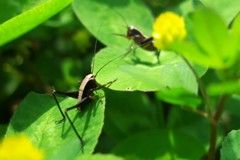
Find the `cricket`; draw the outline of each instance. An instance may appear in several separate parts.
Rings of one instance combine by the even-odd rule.
[[[120,13],[116,10],[114,10],[121,18],[124,22],[127,29],[127,33],[125,34],[119,34],[117,33],[113,35],[121,36],[128,39],[133,41],[133,42],[129,48],[131,49],[125,54],[125,56],[129,54],[132,50],[133,52],[137,49],[136,45],[141,48],[148,51],[154,51],[157,58],[157,62],[159,63],[160,50],[156,49],[154,46],[153,41],[153,37],[148,37],[141,32],[140,30],[133,26],[128,24],[125,19],[122,15],[121,13]]]

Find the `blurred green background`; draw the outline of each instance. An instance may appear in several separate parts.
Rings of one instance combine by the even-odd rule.
[[[12,114],[17,106],[30,90],[41,93],[50,93],[53,87],[59,90],[76,90],[78,87],[78,80],[81,80],[86,74],[90,73],[91,68],[90,66],[93,55],[96,38],[91,36],[89,32],[83,26],[73,13],[71,5],[53,17],[26,34],[15,40],[5,45],[0,48],[0,83],[1,87],[0,98],[0,124],[7,124]],[[8,19],[19,14],[37,4],[44,2],[35,0],[33,1],[26,0],[16,1],[13,0],[9,1],[0,1],[0,23],[2,23]],[[159,12],[159,8],[166,8],[177,4],[180,0],[174,0],[170,1],[162,0],[157,1],[153,0],[145,0],[146,5],[158,14]],[[97,49],[98,50],[104,46],[98,42]]]

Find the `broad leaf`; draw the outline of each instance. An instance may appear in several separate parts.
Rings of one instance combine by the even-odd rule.
[[[67,153],[61,152],[65,145],[69,145],[78,149],[67,152],[70,153],[75,154],[72,157],[76,156],[82,153],[80,142],[72,128],[67,120],[63,123],[58,124],[54,123],[62,118],[54,100],[52,96],[48,95],[43,95],[34,93],[30,93],[22,102],[13,116],[10,123],[7,131],[7,135],[19,133],[20,132],[25,134],[30,137],[34,144],[44,150],[47,158],[49,158],[57,154],[57,156],[63,156]],[[88,104],[83,111],[79,113],[76,109],[72,110],[68,112],[78,132],[82,136],[84,143],[84,153],[88,154],[92,153],[97,143],[98,138],[101,132],[103,125],[105,100],[102,93],[98,93],[101,97]],[[76,103],[76,99],[70,98],[63,99],[59,97],[60,105],[63,109],[72,106]]]
[[[190,70],[180,57],[173,53],[169,53],[161,52],[160,59],[160,64],[158,63],[157,58],[154,52],[148,52],[142,49],[138,48],[134,52],[129,50],[130,43],[123,37],[114,35],[115,33],[126,34],[127,30],[126,25],[128,24],[133,25],[138,28],[147,35],[151,35],[153,19],[147,7],[138,0],[138,4],[134,1],[110,1],[106,0],[100,1],[74,1],[73,6],[74,10],[80,20],[89,30],[93,34],[108,47],[100,51],[96,56],[94,60],[93,71],[96,76],[96,80],[102,85],[110,81],[117,80],[110,87],[111,89],[124,91],[128,90],[129,91],[139,90],[144,91],[153,91],[162,90],[168,88],[177,88],[182,87],[187,91],[196,94],[197,92],[197,86],[195,78]],[[129,53],[124,58],[123,55],[129,51]],[[98,11],[98,14],[92,11]],[[88,18],[93,17],[95,18]]]
[[[160,65],[156,60],[156,56],[151,52],[147,52],[139,48],[137,53],[131,53],[125,57],[121,57],[115,60],[111,63],[109,63],[111,60],[125,53],[124,49],[117,47],[109,47],[102,50],[96,55],[94,63],[94,74],[98,73],[96,76],[98,83],[103,84],[113,80],[117,80],[109,87],[114,90],[131,91],[135,90],[148,91],[154,91],[178,88],[183,88],[188,92],[196,94],[197,92],[197,83],[195,78],[192,72],[182,58],[174,53],[162,51],[160,57]],[[205,69],[200,67],[196,67],[200,77],[205,71]],[[108,64],[103,68],[101,67],[105,64]]]
[[[75,0],[73,3],[73,8],[75,12],[79,19],[84,25],[96,38],[107,46],[116,45],[125,47],[130,45],[129,41],[122,37],[113,34],[127,34],[127,25],[133,25],[139,29],[148,36],[152,35],[151,34],[151,30],[153,21],[153,17],[151,14],[149,9],[140,1],[133,1],[123,0],[119,1],[105,0],[94,1],[84,0]]]

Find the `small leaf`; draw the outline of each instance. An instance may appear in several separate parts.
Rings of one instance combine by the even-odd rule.
[[[230,159],[235,160],[239,160],[240,158],[240,151],[239,153],[240,147],[240,130],[234,130],[230,132],[225,138],[222,144],[222,147],[220,151],[221,155],[221,160],[228,160]]]
[[[197,108],[198,106],[199,104],[200,106],[201,101],[200,97],[199,97],[195,94],[191,94],[183,89],[181,88],[175,88],[177,89],[173,89],[163,90],[161,91],[156,94],[158,98],[166,102],[173,104],[179,105],[185,107]]]
[[[0,46],[1,46],[31,30],[32,29],[46,20],[60,11],[72,2],[72,0],[60,0],[62,1],[56,0],[50,0],[37,6],[17,16],[16,16],[5,22],[0,25],[0,36],[1,34],[0,42]]]
[[[82,154],[80,142],[70,124],[67,120],[63,123],[58,124],[54,123],[62,118],[60,113],[52,96],[48,95],[43,95],[34,93],[30,93],[22,102],[13,116],[11,120],[7,131],[7,135],[14,134],[21,132],[29,136],[33,143],[44,150],[47,158],[53,157],[55,153],[61,153],[63,157],[66,152],[60,152],[64,147],[66,145],[74,146],[75,148],[79,148],[78,152],[73,151],[68,151],[68,154],[72,153],[74,157],[79,154]],[[88,154],[92,153],[97,143],[98,138],[101,132],[103,125],[104,113],[105,99],[103,96],[95,101],[89,103],[80,114],[77,110],[72,110],[68,112],[78,132],[82,137],[85,144],[84,147],[84,153]],[[64,98],[58,98],[62,108],[70,107],[76,104],[76,99],[70,98],[62,99]]]
[[[240,93],[239,90],[240,92],[240,82],[236,81],[225,81],[227,82],[217,83],[213,83],[208,86],[207,91],[208,94],[214,96],[226,94],[229,94]]]

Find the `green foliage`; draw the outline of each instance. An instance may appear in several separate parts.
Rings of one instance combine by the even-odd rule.
[[[155,131],[150,131],[134,135],[134,136],[130,137],[124,141],[114,148],[113,152],[114,154],[123,156],[130,160],[133,159],[174,159],[178,160],[183,159],[199,159],[204,152],[204,149],[200,142],[189,135],[176,131],[157,130]],[[189,152],[194,146],[194,150],[190,153]],[[184,142],[188,141],[188,143]],[[147,137],[147,140],[143,140],[146,139]]]
[[[221,160],[236,159],[240,159],[239,149],[240,145],[240,141],[239,137],[240,139],[240,134],[239,130],[234,130],[230,132],[225,138],[222,144],[221,153]]]
[[[219,15],[213,10],[204,8],[205,9],[197,9],[191,16],[192,26],[191,30],[193,34],[192,37],[194,42],[190,41],[184,42],[180,44],[173,45],[173,49],[187,57],[187,58],[200,65],[207,66],[218,69],[226,69],[234,65],[237,61],[239,57],[238,58],[239,45],[238,47],[239,41],[239,35],[234,29],[238,24],[238,17],[234,22],[233,32],[228,32],[227,25]]]
[[[94,155],[85,155],[81,157],[77,158],[80,160],[84,159],[87,160],[125,160],[123,158],[113,155],[110,154],[106,155],[102,154],[96,154]]]
[[[46,20],[61,10],[72,2],[72,0],[65,0],[60,3],[56,0],[51,0],[53,1],[48,1],[25,12],[19,15],[14,17],[0,25],[0,33],[1,37],[0,42],[0,46],[22,35]]]
[[[95,1],[83,0],[74,0],[70,7],[72,0],[65,0],[59,1],[53,0],[27,1],[18,2],[8,1],[0,2],[1,21],[0,30],[1,37],[0,42],[1,47],[0,54],[0,88],[1,117],[0,136],[22,133],[27,135],[36,147],[44,150],[47,159],[117,159],[200,159],[207,156],[210,160],[214,158],[214,152],[222,142],[221,159],[238,159],[239,137],[238,131],[229,131],[240,128],[239,122],[240,118],[238,107],[240,103],[239,93],[240,87],[239,83],[240,23],[239,8],[240,2],[224,0],[220,2],[216,0],[161,1],[157,2],[151,0],[139,1],[132,1],[124,0],[120,1],[102,0]],[[181,15],[185,18],[188,35],[185,41],[173,44],[168,50],[160,51],[159,64],[155,52],[147,51],[136,45],[132,48],[133,43],[122,35],[127,34],[127,26],[132,25],[137,28],[149,38],[151,34],[154,17],[167,10],[171,10]],[[49,93],[52,89],[52,84],[58,90],[79,90],[78,80],[82,80],[90,71],[95,76],[98,86],[105,88],[93,92],[94,98],[89,104],[81,104],[83,108],[79,113],[76,108],[68,112],[71,119],[84,142],[82,146],[68,120],[60,124],[54,123],[62,118],[56,103],[51,95],[31,92],[23,99],[26,94],[32,90],[39,92]],[[63,111],[77,103],[76,99],[57,96]],[[2,118],[13,112],[13,116],[7,120]],[[223,133],[231,132],[227,136]],[[94,153],[108,153],[106,154],[92,154]],[[221,125],[218,124],[221,117]]]
[[[56,121],[62,119],[61,115],[52,96],[48,95],[42,95],[34,93],[30,93],[22,102],[18,109],[13,116],[10,122],[6,135],[10,135],[15,134],[20,132],[25,134],[29,136],[32,141],[40,148],[44,150],[47,158],[54,157],[54,158],[59,157],[76,157],[82,151],[80,142],[76,135],[74,131],[71,127],[69,121],[66,120],[66,122],[57,124]],[[90,103],[87,110],[83,110],[83,112],[77,113],[76,109],[68,112],[77,130],[78,130],[84,141],[84,153],[88,154],[92,153],[97,143],[97,140],[101,132],[103,126],[104,114],[105,99],[101,94],[100,98]],[[72,106],[76,104],[76,100],[71,98],[64,99],[62,97],[60,100],[60,106],[64,109]],[[74,150],[70,150],[67,155],[63,151],[70,147],[71,148],[75,148]]]

